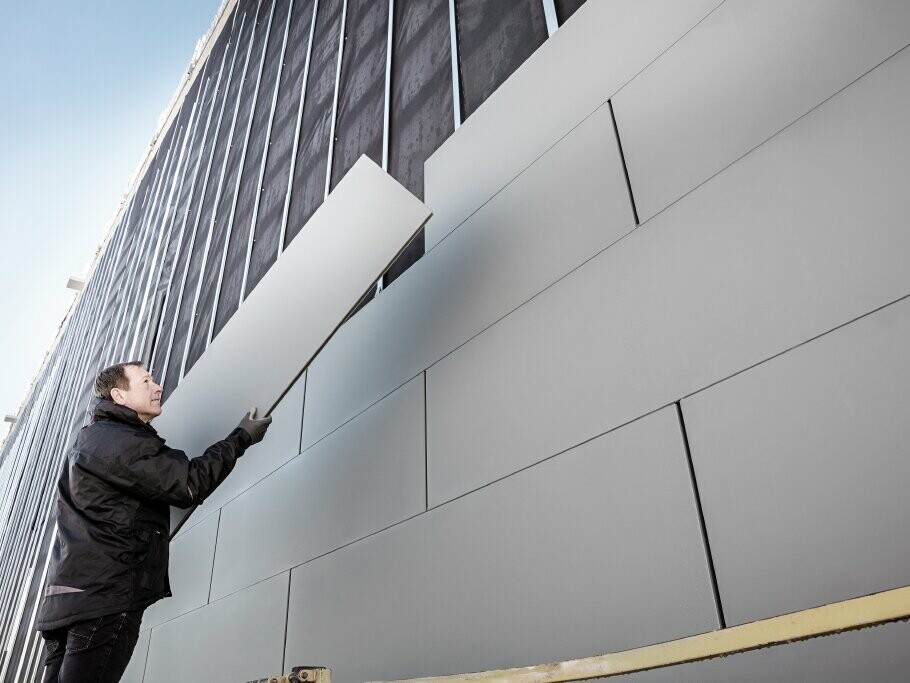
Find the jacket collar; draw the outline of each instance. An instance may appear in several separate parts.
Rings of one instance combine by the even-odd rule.
[[[156,430],[148,423],[142,421],[139,417],[136,411],[126,406],[121,405],[107,399],[101,399],[95,398],[91,408],[92,418],[92,422],[96,422],[104,420],[108,420],[125,423],[147,429],[157,434]]]

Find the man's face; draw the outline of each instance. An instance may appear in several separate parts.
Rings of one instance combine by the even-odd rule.
[[[162,388],[155,383],[151,375],[144,368],[137,366],[127,366],[124,370],[129,382],[129,388],[125,390],[117,388],[111,389],[111,397],[114,402],[133,409],[144,422],[148,422],[162,413],[160,403]]]

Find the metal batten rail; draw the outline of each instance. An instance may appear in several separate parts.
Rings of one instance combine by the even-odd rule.
[[[548,33],[548,37],[552,37],[558,28],[558,20],[554,0],[542,0],[542,4]]]
[[[461,109],[461,98],[460,94],[461,90],[459,68],[459,59],[457,37],[457,22],[455,0],[449,0],[450,38],[450,43],[452,74],[452,87],[453,103],[454,129],[458,129],[462,122]]]

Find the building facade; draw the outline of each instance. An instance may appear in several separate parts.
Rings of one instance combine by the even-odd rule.
[[[302,664],[327,665],[342,683],[454,673],[577,658],[679,638],[910,584],[910,554],[899,530],[910,511],[903,485],[910,432],[910,231],[907,227],[910,160],[910,4],[901,1],[603,0],[236,0],[225,4],[0,452],[0,681],[40,681],[40,638],[32,629],[54,532],[52,506],[60,460],[86,418],[93,376],[111,362],[143,358],[170,396],[359,157],[365,154],[429,207],[434,215],[283,398],[269,434],[171,540],[173,596],[149,609],[126,681],[252,680]],[[909,664],[906,623],[703,664],[632,676],[631,680],[897,680]]]

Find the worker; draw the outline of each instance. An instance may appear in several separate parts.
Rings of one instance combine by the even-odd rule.
[[[101,371],[94,383],[95,400],[92,423],[80,431],[63,464],[57,486],[56,516],[57,532],[36,624],[46,644],[44,683],[119,682],[137,642],[144,609],[171,594],[168,577],[169,506],[187,508],[203,502],[228,475],[245,450],[263,439],[272,417],[258,418],[254,407],[225,439],[210,446],[201,456],[191,459],[182,452],[168,447],[149,422],[160,414],[162,389],[139,361],[115,364]]]

